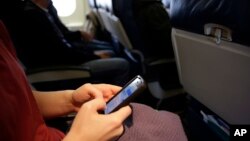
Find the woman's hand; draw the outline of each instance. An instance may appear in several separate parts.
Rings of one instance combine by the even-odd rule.
[[[63,141],[103,141],[112,140],[117,138],[122,134],[124,129],[122,124],[125,119],[131,114],[131,108],[128,106],[124,107],[117,111],[113,113],[107,115],[99,114],[98,111],[103,110],[105,109],[106,103],[103,99],[98,98],[93,100],[92,100],[82,105],[74,120],[70,130]],[[104,88],[102,87],[106,85],[98,85],[98,87]]]
[[[73,90],[72,97],[72,102],[75,106],[76,107],[76,111],[78,111],[82,104],[90,100],[97,98],[102,98],[106,102],[118,92],[121,88],[121,87],[113,85],[107,84],[92,84],[88,83],[86,84],[85,84],[74,91]]]

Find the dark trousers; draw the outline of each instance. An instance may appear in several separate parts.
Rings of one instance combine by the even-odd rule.
[[[99,59],[87,62],[83,64],[83,66],[89,68],[92,74],[92,80],[94,80],[98,83],[107,83],[121,86],[125,85],[129,78],[130,70],[129,62],[122,58],[108,58],[106,59]]]

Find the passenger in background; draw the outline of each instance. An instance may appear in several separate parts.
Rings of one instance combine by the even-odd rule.
[[[53,14],[51,15],[46,7],[50,6],[49,0],[28,0],[25,4],[23,14],[23,19],[19,22],[22,23],[22,35],[18,37],[20,41],[16,47],[17,53],[19,58],[26,68],[29,69],[43,67],[63,65],[82,65],[90,69],[93,77],[104,82],[119,85],[123,85],[129,77],[129,71],[130,65],[125,59],[121,58],[114,57],[110,58],[110,54],[103,53],[99,54],[95,54],[95,49],[84,43],[92,39],[92,37],[85,34],[85,41],[80,42],[81,40],[77,35],[81,32],[71,32],[66,29],[62,30],[63,26],[59,24],[58,19],[55,18],[55,9],[51,9]],[[77,38],[78,42],[72,42],[73,38]],[[111,46],[105,45],[103,44],[99,46],[108,46],[105,48],[111,48]],[[70,33],[73,36],[69,36]]]
[[[107,52],[99,54],[95,53],[96,48],[113,49],[109,44],[101,44],[87,43],[93,38],[85,33],[85,41],[80,42],[80,37],[80,32],[71,32],[62,26],[55,17],[55,9],[51,10],[47,9],[50,4],[48,0],[32,0],[27,2],[24,8],[22,24],[24,36],[23,34],[22,48],[17,50],[19,52],[20,50],[20,57],[24,64],[31,67],[36,67],[37,64],[41,65],[66,64],[78,64],[92,60],[103,58],[109,58],[114,54],[110,54],[110,49],[107,54]],[[75,42],[77,38],[79,42]],[[31,57],[33,61],[29,61]],[[53,12],[48,13],[52,10]]]
[[[96,40],[94,39],[94,35],[91,35],[93,34],[81,30],[73,31],[69,30],[60,19],[58,15],[57,10],[54,6],[52,0],[40,0],[43,1],[47,1],[48,3],[48,8],[47,6],[48,12],[51,16],[52,16],[55,23],[61,31],[63,35],[64,35],[66,39],[77,46],[82,46],[95,49],[97,50],[104,49],[113,50],[113,48],[111,44],[107,42]]]

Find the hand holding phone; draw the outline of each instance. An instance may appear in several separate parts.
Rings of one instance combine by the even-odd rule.
[[[104,114],[108,114],[115,111],[124,106],[128,105],[132,100],[134,98],[140,94],[146,87],[146,86],[145,82],[141,76],[138,75],[135,77],[124,86],[116,95],[107,102],[106,109],[104,110]]]

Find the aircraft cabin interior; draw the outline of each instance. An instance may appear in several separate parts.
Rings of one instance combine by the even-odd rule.
[[[119,0],[51,0],[54,6],[51,11],[55,10],[59,17],[56,22],[61,22],[60,28],[68,28],[63,31],[58,31],[58,27],[53,26],[39,30],[40,26],[46,25],[46,21],[31,13],[33,4],[26,4],[36,0],[2,0],[1,5],[1,20],[5,25],[16,49],[18,59],[28,78],[31,87],[36,90],[46,91],[66,89],[75,89],[86,83],[108,83],[123,86],[135,76],[140,75],[146,81],[146,89],[131,101],[147,105],[157,110],[165,110],[177,114],[180,118],[188,140],[193,141],[226,141],[233,140],[234,128],[243,125],[250,126],[250,26],[250,1],[246,0]],[[58,59],[63,55],[55,50],[49,49],[50,43],[52,44],[53,33],[46,32],[50,27],[57,35],[55,43],[50,46],[62,46],[72,48],[76,45],[72,42],[77,36],[68,37],[65,32],[73,32],[80,35],[80,31],[87,33],[96,41],[92,44],[83,41],[90,49],[86,49],[89,54],[81,58],[88,61],[82,62],[78,59],[72,63],[74,55]],[[48,120],[47,124],[65,131],[69,128],[74,115]],[[90,63],[97,58],[103,61],[107,58],[121,58],[128,62],[129,66],[113,63],[107,65],[103,64],[95,68]],[[32,46],[48,47],[46,52]],[[76,44],[77,51],[83,52],[80,45]],[[62,54],[73,53],[74,51],[65,50]],[[50,10],[40,7],[43,10],[50,14]],[[115,78],[123,78],[126,72],[126,79],[120,80]],[[120,74],[119,70],[124,70],[128,71]],[[96,44],[100,45],[94,48]]]

